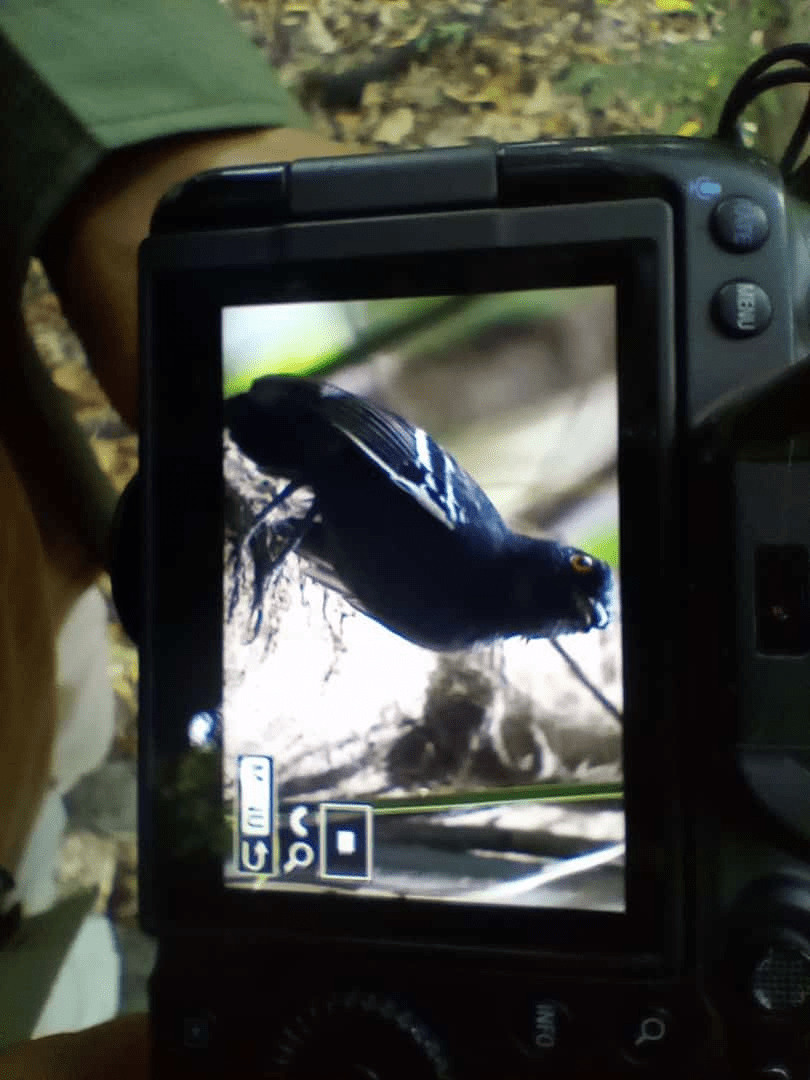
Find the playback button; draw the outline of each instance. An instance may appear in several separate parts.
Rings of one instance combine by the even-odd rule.
[[[730,252],[745,253],[755,251],[765,243],[769,234],[768,218],[764,209],[750,198],[739,196],[732,196],[723,199],[714,209],[711,218],[711,228],[713,236],[718,245]]]

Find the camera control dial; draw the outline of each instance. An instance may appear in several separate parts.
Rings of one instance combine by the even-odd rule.
[[[730,960],[737,977],[734,981],[748,1007],[756,1014],[787,1019],[793,1015],[806,1017],[810,1008],[810,883],[791,875],[777,875],[754,883],[737,907],[735,923],[742,924],[731,938]]]
[[[314,998],[284,1024],[272,1060],[269,1076],[275,1080],[311,1080],[327,1076],[332,1080],[452,1080],[447,1058],[439,1040],[421,1018],[393,998],[368,992],[345,991]]]
[[[740,1061],[759,1062],[757,1077],[793,1076],[796,1068],[805,1076],[810,1054],[806,1032],[810,1009],[810,880],[803,874],[781,872],[753,881],[740,897],[730,915],[725,941],[724,988],[722,995],[731,1024],[732,1046]]]

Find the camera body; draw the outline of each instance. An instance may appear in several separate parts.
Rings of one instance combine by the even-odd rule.
[[[786,194],[779,171],[754,153],[699,139],[627,137],[468,147],[306,161],[201,174],[163,199],[141,253],[142,417],[140,474],[122,502],[114,587],[122,619],[140,648],[140,881],[142,922],[160,943],[150,990],[157,1076],[191,1063],[201,1077],[222,1075],[238,1061],[269,1077],[478,1077],[802,1076],[810,1063],[810,725],[810,501],[810,213]],[[622,797],[593,805],[622,812],[627,841],[611,871],[616,903],[571,902],[576,889],[554,888],[553,858],[544,850],[536,901],[462,885],[481,870],[486,820],[464,850],[416,840],[420,808],[411,802],[398,834],[389,824],[400,790],[360,797],[326,767],[308,787],[272,739],[276,679],[262,702],[267,724],[240,743],[226,693],[229,639],[223,551],[228,541],[223,441],[223,312],[248,307],[591,288],[613,288],[616,326],[615,426],[621,547]],[[376,868],[435,865],[437,877],[463,856],[452,896],[432,894],[424,878],[373,894]],[[353,856],[361,832],[362,871],[335,872],[348,835]],[[325,743],[337,718],[325,707],[307,713]],[[289,852],[318,836],[311,876]],[[540,799],[543,779],[533,773],[521,796]],[[483,788],[456,775],[455,795]],[[583,860],[599,843],[561,850]],[[260,795],[246,795],[246,768]],[[264,661],[245,651],[243,667]],[[307,677],[290,667],[290,686]],[[499,787],[516,799],[513,778]]]

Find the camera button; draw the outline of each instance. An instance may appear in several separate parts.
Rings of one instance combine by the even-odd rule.
[[[654,1006],[629,1014],[626,1018],[621,1031],[622,1054],[637,1064],[653,1064],[671,1056],[678,1033],[678,1027],[672,1015],[667,1009],[658,1006]]]
[[[185,1048],[193,1050],[204,1050],[210,1045],[212,1030],[211,1017],[208,1012],[184,1016],[182,1022],[182,1043]]]
[[[757,652],[770,655],[802,656],[810,652],[810,553],[804,545],[759,545],[756,550],[754,575],[756,634]]]
[[[712,301],[712,315],[716,326],[727,335],[733,338],[746,338],[761,333],[770,323],[772,316],[772,306],[769,296],[761,287],[753,282],[744,280],[737,280],[726,283],[717,290]]]
[[[523,1009],[518,1036],[523,1046],[534,1058],[547,1059],[554,1059],[570,1048],[572,1032],[572,1018],[569,1009],[558,1000],[550,997],[532,996],[525,1004],[529,1007]]]
[[[761,247],[769,235],[769,225],[766,211],[750,198],[738,196],[724,198],[713,210],[711,218],[711,228],[714,239],[725,250],[737,253],[752,252]]]

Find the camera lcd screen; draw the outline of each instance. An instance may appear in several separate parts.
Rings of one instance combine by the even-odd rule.
[[[222,456],[226,495],[223,564],[223,797],[232,846],[224,865],[225,886],[232,890],[341,891],[368,897],[618,912],[625,910],[622,768],[622,662],[615,289],[603,286],[439,297],[235,305],[222,310],[223,393],[227,403],[268,374],[321,380],[372,406],[378,416],[396,415],[430,438],[484,492],[510,531],[579,550],[611,567],[610,619],[558,634],[543,616],[544,590],[535,597],[542,634],[492,635],[469,647],[424,647],[384,624],[309,539],[324,523],[317,486],[261,463],[240,448],[225,425]],[[430,559],[419,524],[421,486],[430,481],[417,454],[409,488],[400,485],[384,455],[355,435],[354,444],[383,491],[414,498],[414,529],[378,539],[379,557],[357,551],[356,574],[371,575],[378,593],[387,587],[382,566],[419,564],[430,583]],[[329,449],[348,436],[326,421],[320,486],[329,485]],[[200,746],[211,736],[211,717],[200,714],[191,720],[189,739]],[[475,607],[436,611],[436,626],[464,624]],[[267,420],[268,441],[281,431],[283,402]],[[421,610],[430,605],[431,587],[412,597]]]

